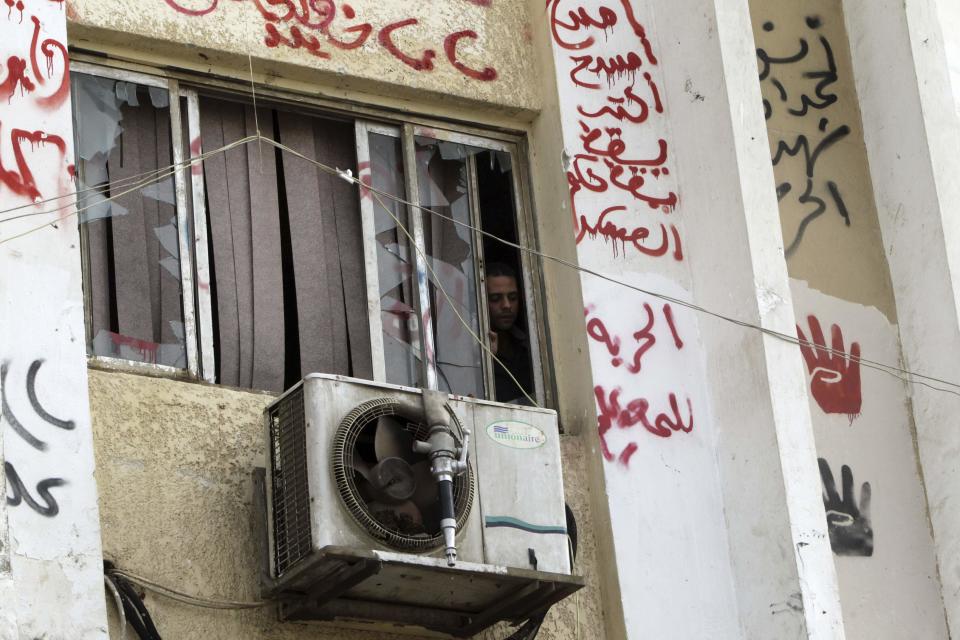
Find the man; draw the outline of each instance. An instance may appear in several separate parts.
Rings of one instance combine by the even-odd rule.
[[[516,273],[510,266],[502,263],[489,263],[486,270],[486,285],[490,326],[489,334],[491,350],[504,366],[494,361],[495,383],[495,397],[496,401],[523,404],[530,404],[525,394],[533,395],[532,370],[528,337],[516,324],[520,309],[521,300]],[[516,382],[508,375],[507,371],[515,378]]]

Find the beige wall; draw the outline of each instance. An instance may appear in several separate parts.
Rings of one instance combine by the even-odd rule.
[[[258,551],[255,540],[250,471],[264,462],[260,417],[262,409],[271,399],[270,395],[110,371],[90,370],[90,394],[105,557],[125,569],[183,591],[213,597],[246,600],[257,599]],[[163,637],[212,640],[323,638],[392,639],[393,635],[277,623],[274,610],[240,611],[214,611],[190,607],[148,593],[145,601]],[[539,636],[544,640],[575,637],[579,619],[579,638],[602,638],[602,613],[597,584],[595,541],[585,473],[585,453],[579,437],[565,436],[562,441],[566,497],[577,517],[580,535],[577,573],[586,576],[589,586],[553,609]],[[111,603],[111,637],[119,638],[116,615]],[[503,637],[503,628],[486,637]]]
[[[751,13],[761,72],[764,54],[771,59],[769,74],[761,83],[767,118],[771,157],[783,150],[774,170],[780,201],[780,212],[790,277],[803,280],[826,294],[878,308],[893,322],[897,320],[869,174],[860,116],[840,0],[815,0],[799,3],[788,0],[752,0]]]
[[[245,78],[250,54],[255,73],[305,79],[341,89],[359,89],[393,97],[425,97],[441,103],[469,100],[529,112],[539,108],[526,3],[459,0],[448,2],[380,2],[376,0],[354,0],[350,2],[266,2],[251,0],[70,0],[68,12],[71,42],[77,47],[105,51],[136,44],[131,57],[147,61],[178,57],[178,65],[200,70],[243,69]],[[321,8],[333,8],[333,16],[324,16]],[[301,5],[315,7],[303,12]],[[456,62],[450,59],[451,46]]]

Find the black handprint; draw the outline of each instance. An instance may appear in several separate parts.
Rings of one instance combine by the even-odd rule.
[[[852,470],[846,465],[842,465],[842,499],[837,491],[834,478],[828,463],[824,458],[818,458],[824,493],[823,497],[832,549],[836,555],[865,556],[873,556],[873,531],[870,525],[870,516],[871,488],[869,482],[863,482],[860,495],[860,504],[858,508],[854,492]]]

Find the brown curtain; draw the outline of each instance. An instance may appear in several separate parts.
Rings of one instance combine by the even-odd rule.
[[[265,145],[249,144],[204,160],[219,336],[219,379],[222,383],[278,391],[301,376],[315,371],[372,378],[363,253],[358,199],[355,187],[324,173],[306,161]],[[333,166],[356,168],[353,127],[295,113],[262,109],[256,114],[260,130],[266,135],[276,132],[280,141],[306,156]],[[256,132],[252,107],[215,99],[201,99],[201,129],[205,151],[216,148]],[[292,371],[286,358],[299,357],[300,369]]]

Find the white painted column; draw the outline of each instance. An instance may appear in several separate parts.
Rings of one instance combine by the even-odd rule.
[[[11,553],[6,500],[2,499],[0,503],[0,602],[13,604],[16,600],[16,593],[11,561]],[[14,640],[18,639],[17,620],[17,606],[5,606],[0,609],[0,640]],[[0,474],[0,495],[6,496],[6,489],[5,474]],[[4,459],[3,454],[3,429],[0,429],[0,460]]]
[[[935,0],[844,0],[844,7],[874,189],[893,284],[906,368],[956,382],[960,376],[960,129]],[[912,385],[912,410],[948,622],[952,635],[960,634],[960,429],[960,397],[916,384]]]
[[[12,574],[16,596],[3,602],[3,610],[15,612],[20,638],[97,639],[107,638],[99,522],[88,398],[79,235],[71,198],[60,202],[40,202],[73,191],[73,136],[66,54],[66,6],[60,0],[25,0],[0,13],[0,60],[7,61],[0,97],[0,223],[0,362],[2,369],[4,448]],[[14,215],[31,214],[11,222]]]
[[[592,370],[605,460],[604,470],[622,605],[628,638],[840,638],[844,636],[833,560],[828,541],[804,375],[797,347],[587,275],[582,280]],[[743,0],[664,0],[588,3],[554,0],[549,4],[568,179],[577,227],[579,264],[628,282],[789,334],[795,331],[747,3]]]
[[[956,111],[960,117],[960,3],[955,0],[937,0],[938,7],[953,92]]]

